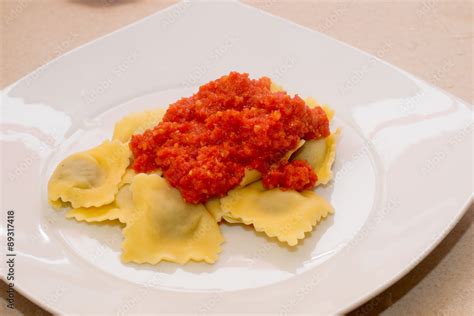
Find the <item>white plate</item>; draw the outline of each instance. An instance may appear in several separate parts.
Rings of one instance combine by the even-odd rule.
[[[15,209],[16,249],[16,271],[15,288],[46,309],[59,313],[230,312],[283,312],[337,313],[350,310],[388,286],[412,268],[444,237],[462,215],[472,198],[472,111],[463,102],[374,57],[327,37],[238,3],[181,3],[66,54],[2,91],[2,210]],[[226,242],[218,263],[214,265],[195,263],[183,266],[167,263],[156,266],[124,265],[119,259],[121,236],[119,229],[111,225],[89,225],[67,220],[48,206],[46,200],[46,183],[56,163],[68,154],[91,146],[110,136],[113,124],[122,114],[147,108],[166,105],[182,96],[188,96],[201,84],[227,73],[232,70],[249,72],[252,77],[267,75],[293,93],[314,97],[338,110],[333,125],[343,129],[337,157],[335,182],[317,191],[329,199],[336,209],[335,215],[322,222],[297,250],[289,250],[245,227],[237,225],[222,225]],[[2,220],[1,234],[6,235],[6,223]]]

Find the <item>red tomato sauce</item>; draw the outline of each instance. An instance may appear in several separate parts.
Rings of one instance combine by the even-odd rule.
[[[190,203],[202,203],[213,197],[221,197],[241,182],[246,169],[256,169],[262,173],[264,187],[301,190],[313,188],[318,177],[306,161],[296,161],[288,162],[285,158],[285,154],[296,147],[301,139],[309,140],[322,138],[329,135],[329,121],[321,107],[310,109],[298,95],[291,96],[284,92],[270,92],[271,80],[266,77],[253,80],[246,74],[231,72],[230,74],[201,86],[196,94],[190,97],[181,99],[170,105],[162,121],[155,127],[131,138],[130,147],[134,155],[133,169],[137,172],[150,172],[160,168],[171,185],[179,190],[185,200]]]
[[[317,180],[317,176],[308,162],[304,160],[295,160],[288,163],[279,165],[279,166],[272,168],[263,176],[262,180],[264,187],[270,189],[278,187],[300,191],[313,188]]]

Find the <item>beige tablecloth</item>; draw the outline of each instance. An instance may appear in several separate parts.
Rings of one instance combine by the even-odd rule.
[[[356,3],[350,0],[340,2],[324,1],[289,1],[263,0],[249,3],[272,13],[327,34],[371,53],[376,53],[383,41],[390,40],[393,45],[383,58],[473,104],[473,1],[381,1],[373,0]],[[1,52],[0,87],[5,87],[50,60],[80,45],[155,12],[173,3],[173,1],[133,0],[1,0]],[[408,314],[418,314],[474,315],[474,242],[472,224],[474,210],[472,206],[455,228],[436,249],[411,272],[378,296],[352,312],[356,315],[367,315],[382,312],[393,315]],[[6,308],[6,285],[0,281],[0,314],[27,315],[43,315],[45,311],[17,293],[15,311]],[[438,69],[448,69],[441,73]]]

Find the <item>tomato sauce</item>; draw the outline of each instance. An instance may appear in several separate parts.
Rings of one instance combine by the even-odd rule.
[[[312,188],[318,177],[306,161],[286,161],[285,154],[296,147],[301,139],[310,140],[329,136],[329,123],[325,112],[319,107],[310,109],[298,95],[291,96],[284,92],[270,92],[270,78],[250,79],[248,74],[233,72],[201,86],[196,94],[190,97],[181,99],[170,105],[162,121],[155,127],[131,138],[130,147],[134,155],[133,169],[138,172],[150,172],[160,168],[171,185],[179,190],[185,200],[190,203],[202,203],[213,197],[221,197],[241,182],[246,169],[256,169],[262,173],[264,187],[302,190]]]
[[[271,169],[263,176],[262,180],[264,187],[270,189],[278,187],[285,189],[292,189],[300,191],[313,188],[317,180],[317,176],[308,162],[304,160],[297,160],[284,164],[283,164]]]

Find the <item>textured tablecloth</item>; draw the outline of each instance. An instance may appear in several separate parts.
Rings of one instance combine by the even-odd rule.
[[[418,76],[473,104],[473,10],[474,2],[470,1],[362,1],[286,1],[264,0],[247,2],[264,10],[327,34],[368,52],[376,54],[385,41],[391,41],[391,50],[385,52],[383,59]],[[50,60],[76,47],[171,5],[175,1],[125,0],[1,0],[1,24],[0,87],[5,87]],[[471,226],[474,210],[472,206],[453,230],[432,253],[408,274],[384,292],[352,312],[355,315],[367,315],[382,312],[389,315],[418,315],[423,314],[474,315],[474,230]],[[6,308],[6,284],[0,281],[0,314],[24,315],[44,315],[45,311],[17,293],[15,311]]]

